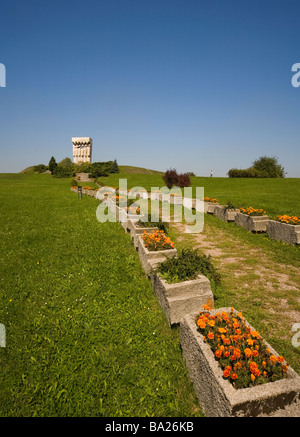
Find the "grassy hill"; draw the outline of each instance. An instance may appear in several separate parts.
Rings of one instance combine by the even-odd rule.
[[[130,166],[123,165],[119,165],[119,169],[121,174],[148,174],[159,175],[163,175],[164,173],[159,171],[148,169],[140,167]]]

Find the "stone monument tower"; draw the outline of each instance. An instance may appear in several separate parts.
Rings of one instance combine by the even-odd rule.
[[[92,139],[89,137],[74,137],[73,139],[72,137],[73,149],[73,156],[74,162],[75,164],[79,164],[84,162],[88,162],[91,163],[92,153]]]

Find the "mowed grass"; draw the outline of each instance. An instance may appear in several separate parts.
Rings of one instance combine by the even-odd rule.
[[[170,329],[157,301],[149,280],[145,276],[129,236],[118,223],[99,223],[96,218],[97,199],[84,196],[80,199],[69,188],[70,180],[59,180],[47,175],[1,174],[0,179],[0,259],[0,322],[6,327],[6,348],[0,347],[0,416],[7,416],[190,416],[200,416],[201,412],[183,361],[177,329]]]
[[[200,177],[191,177],[194,198],[196,191],[196,187],[204,187],[204,195],[217,198],[220,204],[226,205],[230,200],[236,207],[246,207],[251,206],[255,208],[263,208],[272,217],[278,214],[284,214],[300,216],[300,178],[267,179],[235,178]],[[103,183],[112,186],[119,187],[119,179],[126,179],[128,188],[136,186],[141,186],[150,191],[152,187],[162,187],[165,185],[161,176],[156,174],[140,174],[128,173],[122,171],[118,174],[115,174],[105,178],[99,178]]]

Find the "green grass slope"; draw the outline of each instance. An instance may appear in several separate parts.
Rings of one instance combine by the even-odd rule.
[[[179,342],[178,330],[171,330],[160,308],[150,283],[143,271],[129,236],[118,223],[99,223],[96,218],[97,200],[86,196],[80,198],[69,189],[70,180],[56,179],[48,175],[2,174],[0,180],[0,321],[6,327],[6,348],[0,348],[0,416],[193,416],[201,413],[184,365]]]

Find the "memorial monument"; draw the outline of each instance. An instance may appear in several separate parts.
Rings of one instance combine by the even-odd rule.
[[[73,156],[74,164],[79,164],[85,162],[91,163],[92,153],[92,139],[89,137],[74,137],[73,139],[72,137],[73,149]]]

